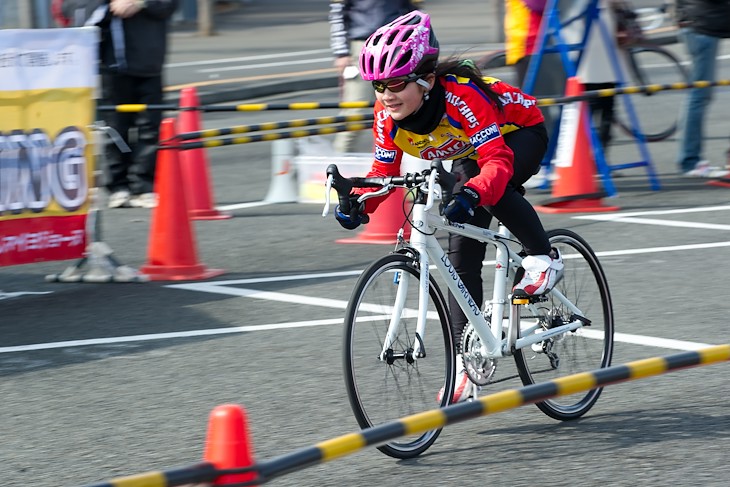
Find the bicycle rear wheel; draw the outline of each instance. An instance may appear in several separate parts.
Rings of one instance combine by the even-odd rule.
[[[627,56],[630,81],[633,85],[638,86],[657,84],[688,83],[689,77],[686,71],[674,54],[660,46],[650,45],[638,45],[627,48]],[[662,106],[680,107],[687,94],[682,90],[666,90],[658,92],[645,94],[623,95],[629,97],[638,121],[638,131],[650,142],[664,140],[676,132],[678,125],[678,110],[673,110],[671,114],[663,113],[657,114],[657,102],[661,102]],[[630,136],[636,136],[626,105],[626,100],[619,99],[616,103],[615,117],[616,121],[624,132]]]
[[[364,271],[356,285],[346,311],[344,343],[344,374],[350,404],[360,427],[366,428],[392,421],[409,415],[446,406],[454,388],[454,349],[446,303],[435,281],[431,277],[429,285],[428,323],[426,336],[419,336],[416,331],[420,274],[415,259],[409,255],[393,254],[381,258]],[[431,446],[440,433],[441,429],[403,436],[377,448],[384,453],[395,458],[411,458],[419,455]],[[398,291],[401,295],[403,306],[399,318],[400,324],[390,346],[383,350]],[[436,400],[441,386],[446,388],[441,401]],[[425,352],[418,356],[413,352],[419,348]]]
[[[580,236],[568,230],[561,229],[548,232],[551,244],[561,252],[565,265],[563,277],[553,289],[559,291],[575,306],[580,310],[583,318],[590,320],[590,324],[581,328],[516,351],[515,360],[521,380],[526,385],[549,381],[564,376],[584,372],[589,372],[610,366],[613,350],[614,325],[612,304],[607,281],[599,261],[590,247]],[[554,419],[567,420],[578,418],[590,410],[600,396],[602,388],[596,388],[591,390],[553,398],[536,404],[543,412]],[[542,330],[573,321],[573,313],[550,292],[546,301],[523,307],[521,311],[521,323],[538,321]]]

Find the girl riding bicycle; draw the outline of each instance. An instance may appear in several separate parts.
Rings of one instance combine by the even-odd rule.
[[[493,215],[506,226],[524,247],[527,255],[523,261],[525,275],[512,291],[517,296],[536,296],[549,291],[562,276],[562,259],[556,249],[551,249],[547,235],[535,210],[522,195],[521,186],[537,172],[547,147],[548,139],[543,117],[534,98],[495,78],[483,79],[478,69],[469,61],[450,60],[438,63],[439,44],[431,28],[429,15],[417,10],[407,14],[380,28],[368,38],[360,54],[360,73],[363,79],[371,81],[376,92],[374,131],[375,147],[374,162],[368,177],[399,176],[403,152],[428,161],[437,158],[453,160],[452,171],[460,176],[450,201],[444,202],[443,215],[453,222],[488,227]],[[483,301],[481,270],[486,248],[485,243],[452,234],[449,238],[450,261],[472,296],[479,304]],[[370,198],[361,204],[356,203],[357,194],[353,194],[350,214],[343,214],[338,205],[335,216],[343,227],[352,230],[364,222],[385,197]],[[450,308],[455,341],[458,345],[467,319],[450,295]],[[470,389],[460,356],[456,356],[459,371],[453,402],[467,399]]]

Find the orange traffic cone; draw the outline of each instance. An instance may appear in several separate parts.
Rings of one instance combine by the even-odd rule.
[[[370,217],[370,222],[364,226],[364,230],[354,237],[341,239],[336,240],[336,243],[353,244],[351,243],[375,244],[395,244],[397,240],[397,233],[400,228],[404,228],[404,238],[409,238],[411,229],[410,224],[406,223],[403,208],[405,191],[402,187],[391,192],[389,196],[380,204],[376,210]]]
[[[720,178],[709,181],[705,184],[709,185],[730,188],[730,176],[726,176],[721,178]]]
[[[541,204],[535,206],[536,210],[547,213],[594,212],[617,211],[618,207],[604,205],[601,200],[607,193],[597,191],[595,180],[596,168],[591,140],[586,101],[578,101],[564,107],[561,122],[557,150],[556,148],[557,160],[554,164],[556,178],[552,186],[552,198]],[[566,83],[566,96],[578,96],[583,94],[583,88],[577,77],[570,77]]]
[[[209,423],[205,447],[204,459],[215,466],[217,470],[226,469],[236,469],[254,466],[254,461],[252,443],[249,439],[248,434],[247,419],[244,409],[240,406],[233,404],[226,404],[215,407],[209,417]],[[234,483],[242,483],[256,479],[256,472],[252,471],[241,474],[233,474],[223,475],[214,480],[214,485],[220,485]]]
[[[152,210],[151,227],[148,250],[148,263],[139,270],[144,274],[148,274],[151,280],[191,280],[206,279],[226,272],[219,269],[207,269],[205,265],[198,263],[195,241],[191,229],[179,162],[177,149],[163,147],[176,144],[175,118],[167,118],[161,123],[160,136],[162,147],[158,152],[155,182],[155,189],[159,198],[157,207]]]
[[[190,217],[195,220],[202,219],[227,219],[233,216],[220,211],[214,208],[208,166],[207,154],[203,148],[185,150],[180,152],[180,158],[182,170],[183,183],[188,199]],[[196,90],[193,86],[181,89],[180,112],[178,116],[178,129],[180,133],[199,132],[202,128],[198,108],[200,105]]]

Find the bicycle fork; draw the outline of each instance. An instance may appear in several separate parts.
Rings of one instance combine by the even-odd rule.
[[[380,360],[386,360],[393,355],[389,352],[400,331],[400,324],[403,314],[411,277],[408,273],[397,271],[393,277],[393,284],[397,287],[396,294],[392,310],[390,310],[390,319],[387,333],[383,342],[383,348],[380,355]],[[417,329],[416,343],[413,344],[412,350],[403,357],[411,364],[415,359],[425,356],[425,352],[422,340],[423,332],[419,321]]]

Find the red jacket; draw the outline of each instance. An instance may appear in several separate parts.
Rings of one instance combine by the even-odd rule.
[[[506,186],[513,174],[513,152],[505,143],[502,134],[541,123],[544,119],[534,97],[525,94],[518,89],[494,78],[484,78],[502,100],[503,110],[499,110],[481,89],[469,79],[446,75],[438,79],[445,91],[445,112],[437,127],[430,134],[419,134],[399,128],[381,103],[376,102],[373,132],[375,143],[375,160],[368,176],[400,176],[400,165],[404,152],[421,159],[430,160],[437,158],[453,160],[467,157],[475,159],[480,169],[480,173],[465,183],[476,190],[480,196],[479,205],[493,205],[502,197]],[[366,213],[371,213],[384,198],[373,198],[366,201]]]

